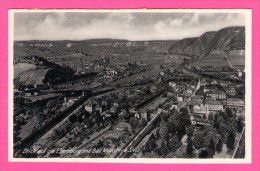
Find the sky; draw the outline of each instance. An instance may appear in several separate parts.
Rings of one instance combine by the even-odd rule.
[[[56,12],[14,12],[14,40],[74,40],[97,39],[107,38],[133,40],[177,40],[189,37],[197,37],[208,31],[216,31],[222,28],[232,26],[245,26],[245,18],[244,13],[226,13],[220,12],[216,13],[194,12],[179,12],[173,11],[161,12],[156,11],[152,12],[136,11],[130,11],[124,12],[123,11],[112,11],[103,11],[95,12],[91,11],[79,12],[66,12],[62,11]]]

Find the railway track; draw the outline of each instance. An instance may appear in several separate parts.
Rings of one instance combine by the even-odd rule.
[[[68,116],[84,103],[86,101],[90,98],[96,96],[106,93],[111,92],[116,90],[113,87],[112,89],[104,90],[98,92],[90,93],[90,92],[80,99],[80,100],[76,102],[70,107],[63,112],[51,121],[45,125],[39,130],[34,131],[34,132],[27,137],[18,144],[14,145],[14,150],[21,150],[27,148],[29,148],[37,141],[53,128]]]

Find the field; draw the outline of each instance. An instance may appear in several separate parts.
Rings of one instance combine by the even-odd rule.
[[[245,65],[245,50],[233,50],[229,52],[228,58],[230,62],[233,66],[238,65]]]
[[[224,51],[214,51],[205,57],[199,59],[199,60],[192,64],[194,66],[229,66],[229,65],[226,59],[226,55]],[[231,64],[231,65],[235,66],[236,65],[245,65],[245,51],[243,50],[232,50],[227,52],[227,57]]]
[[[36,65],[27,63],[17,63],[19,64],[15,64],[14,67],[14,77],[15,79],[20,77],[23,73],[27,72],[27,71],[36,69]]]
[[[80,63],[84,60],[87,60],[87,57],[84,55],[80,53],[72,53],[72,54],[57,56],[47,57],[47,59],[51,62],[53,62],[61,65],[68,64],[73,62],[74,63]]]
[[[35,70],[30,70],[25,72],[21,75],[20,75],[19,79],[20,77],[19,81],[23,82],[25,85],[34,84],[42,84],[42,80],[43,80],[48,70],[49,69],[33,69]]]

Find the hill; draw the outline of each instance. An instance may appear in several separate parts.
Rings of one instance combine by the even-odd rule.
[[[204,33],[202,36],[194,38],[189,38],[183,39],[177,42],[170,47],[168,53],[172,53],[187,54],[198,56],[200,58],[207,56],[210,52],[215,50],[226,51],[232,50],[243,49],[245,48],[245,27],[227,27],[215,32],[213,31]]]
[[[244,65],[245,33],[245,26],[237,26],[235,27],[227,27],[217,31],[206,32],[199,37],[187,38],[180,40],[167,40],[133,41],[114,39],[95,39],[76,41],[71,40],[53,41],[16,41],[14,44],[14,58],[26,55],[37,55],[45,58],[54,57],[58,58],[65,55],[78,54],[82,54],[90,58],[95,58],[100,55],[107,54],[115,55],[116,54],[128,54],[132,55],[151,54],[158,55],[156,54],[180,55],[190,57],[196,62],[192,65],[212,65],[217,65],[216,60],[220,58],[225,64],[225,60],[222,60],[225,56],[222,52],[229,54],[231,52],[232,59],[230,62],[234,61],[236,65]],[[240,58],[239,62],[236,62],[236,58]]]

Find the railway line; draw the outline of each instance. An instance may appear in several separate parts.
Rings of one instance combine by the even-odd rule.
[[[87,94],[77,101],[71,106],[64,111],[48,123],[38,130],[35,130],[34,132],[24,139],[18,144],[14,145],[14,150],[22,150],[26,148],[29,148],[37,141],[58,124],[67,117],[79,107],[86,101],[90,98],[96,96],[106,93],[111,92],[116,90],[113,88],[110,89],[107,89],[96,92],[88,92]]]

